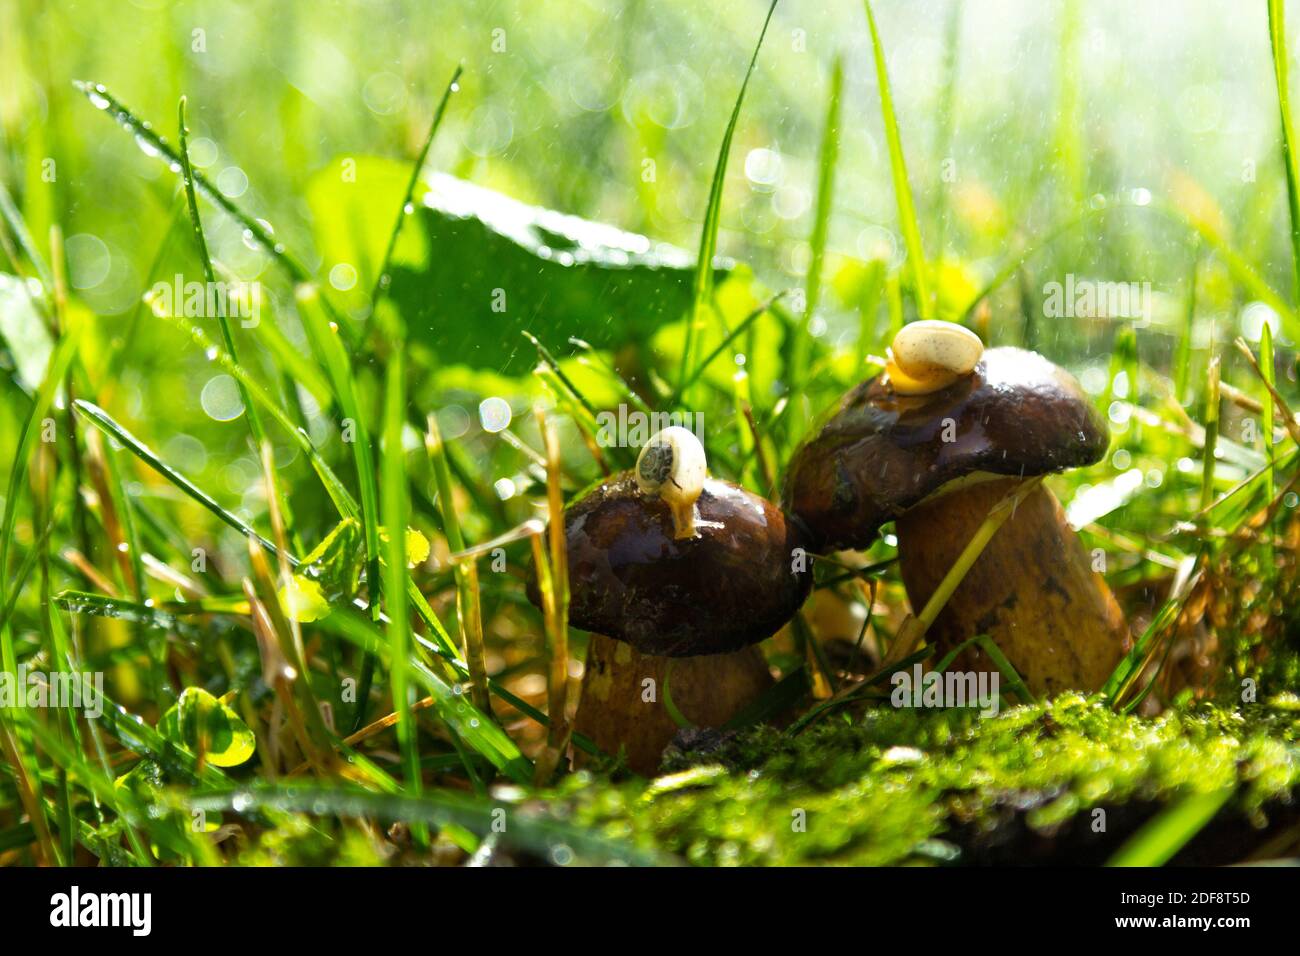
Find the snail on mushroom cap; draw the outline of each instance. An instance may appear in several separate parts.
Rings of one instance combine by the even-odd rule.
[[[707,466],[703,446],[692,432],[680,426],[670,426],[652,436],[643,447],[636,464],[635,474],[638,488],[645,495],[658,497],[667,503],[671,511],[675,530],[674,537],[679,540],[689,539],[696,536],[695,520],[696,514],[695,504],[703,489]]]
[[[800,608],[813,582],[801,552],[808,544],[777,506],[729,482],[708,478],[704,448],[692,431],[674,426],[655,434],[642,450],[635,470],[607,478],[567,507],[564,518],[570,575],[572,624],[591,633],[575,730],[591,738],[605,754],[623,753],[627,766],[638,773],[651,774],[678,728],[664,703],[667,689],[676,708],[695,726],[720,727],[754,701],[773,683],[758,642],[776,633]],[[529,599],[539,604],[535,582],[529,582]]]
[[[895,338],[884,373],[850,390],[826,425],[797,451],[786,474],[785,503],[824,547],[869,547],[883,523],[895,521],[902,577],[914,610],[924,605],[993,507],[1024,479],[1097,462],[1110,441],[1107,426],[1070,374],[1036,353],[1014,348],[985,349],[976,334],[952,323],[926,321],[906,325]],[[1040,485],[1028,493],[983,550],[927,632],[941,654],[982,633],[992,638],[1035,693],[1098,689],[1129,646],[1130,636],[1121,611],[1051,492]],[[982,649],[969,647],[952,666],[975,670],[994,670]]]

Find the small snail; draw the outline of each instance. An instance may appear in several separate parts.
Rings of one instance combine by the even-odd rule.
[[[905,325],[896,335],[889,353],[886,370],[891,385],[896,393],[904,395],[924,395],[943,389],[974,369],[985,349],[978,335],[964,327],[948,321],[924,320]]]
[[[642,449],[635,467],[636,484],[642,493],[660,498],[671,508],[676,540],[692,539],[697,533],[695,525],[696,505],[704,486],[707,467],[704,448],[694,433],[682,426],[670,426],[653,435]]]

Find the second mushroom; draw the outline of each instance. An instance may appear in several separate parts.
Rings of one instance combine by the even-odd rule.
[[[821,430],[796,453],[787,474],[786,503],[825,548],[866,548],[886,522],[895,521],[902,577],[914,610],[924,605],[993,507],[1026,478],[1095,463],[1106,453],[1108,428],[1071,375],[1036,353],[1015,348],[984,349],[975,334],[950,322],[918,322],[904,327],[896,339],[885,372],[850,391]],[[1098,689],[1128,648],[1131,637],[1119,606],[1051,491],[1040,485],[1024,497],[957,587],[927,634],[941,654],[980,634],[990,635],[1035,693]],[[971,646],[953,665],[974,671],[994,668],[979,646]]]

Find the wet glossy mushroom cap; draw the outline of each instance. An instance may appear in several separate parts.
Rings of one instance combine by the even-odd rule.
[[[824,548],[861,548],[870,545],[880,526],[959,479],[985,474],[1028,477],[1095,463],[1104,455],[1109,439],[1108,427],[1071,375],[1038,354],[1014,347],[987,350],[972,372],[946,388],[927,395],[904,396],[893,391],[881,375],[853,389],[817,435],[797,451],[788,469],[785,493],[786,509],[799,517]]]
[[[624,641],[645,654],[678,657],[727,653],[758,642],[776,633],[802,605],[812,585],[811,559],[796,561],[795,550],[808,548],[803,535],[775,505],[731,483],[707,478],[697,504],[696,537],[676,540],[670,508],[663,500],[640,492],[632,473],[624,473],[601,484],[565,510],[571,598],[570,619],[574,626]],[[527,588],[533,604],[539,603],[534,581]]]

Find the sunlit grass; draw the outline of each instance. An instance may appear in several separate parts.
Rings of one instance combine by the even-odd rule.
[[[1101,104],[1084,99],[1085,5],[1068,3],[1051,42],[1059,53],[1050,130],[1036,181],[983,182],[970,172],[940,191],[931,174],[972,132],[962,113],[969,47],[957,3],[946,14],[933,143],[911,131],[891,51],[902,12],[865,2],[852,38],[837,36],[825,69],[804,71],[803,165],[787,146],[781,184],[761,168],[727,174],[771,135],[746,109],[768,80],[764,40],[798,43],[776,2],[745,11],[746,70],[728,60],[709,73],[699,98],[729,115],[719,145],[697,161],[703,203],[671,163],[636,189],[648,223],[670,204],[695,208],[684,309],[625,347],[604,350],[535,323],[502,335],[489,354],[449,355],[415,342],[393,277],[418,284],[430,234],[456,225],[423,209],[424,182],[449,127],[467,128],[457,84],[482,79],[485,66],[469,56],[403,133],[402,193],[372,204],[376,231],[353,222],[367,271],[341,282],[298,224],[262,221],[264,170],[249,164],[253,188],[241,195],[194,163],[200,149],[181,100],[175,145],[100,84],[78,83],[81,94],[125,131],[103,149],[143,150],[165,217],[138,249],[135,276],[145,287],[174,268],[215,283],[238,272],[212,238],[234,224],[270,293],[259,325],[245,329],[226,315],[195,317],[142,298],[114,326],[66,282],[61,231],[27,226],[31,189],[0,187],[1,266],[23,281],[0,309],[27,307],[54,343],[34,388],[13,377],[2,412],[11,455],[0,535],[0,664],[107,672],[106,716],[85,722],[68,706],[46,714],[15,707],[0,712],[0,861],[203,865],[264,860],[258,840],[295,818],[320,825],[302,844],[333,858],[359,840],[373,862],[419,859],[450,845],[464,858],[504,848],[552,862],[676,862],[644,833],[717,861],[716,833],[693,831],[708,815],[715,771],[656,786],[606,777],[610,756],[570,730],[571,678],[585,638],[570,628],[563,509],[590,484],[631,466],[637,450],[601,444],[598,415],[613,408],[702,411],[712,473],[778,499],[786,464],[821,412],[870,373],[892,334],[913,318],[958,318],[998,345],[1022,340],[1078,371],[1115,435],[1105,463],[1049,480],[1067,507],[1092,494],[1083,533],[1131,616],[1134,643],[1091,703],[1106,712],[1083,720],[1138,735],[1158,707],[1180,720],[1203,704],[1236,707],[1235,688],[1267,667],[1284,688],[1293,633],[1294,503],[1300,453],[1292,414],[1297,308],[1279,284],[1274,252],[1214,206],[1112,182],[1088,132]],[[892,721],[897,739],[925,738],[927,716],[891,714],[882,704],[896,667],[949,668],[961,647],[936,660],[924,634],[1016,500],[993,513],[925,608],[908,609],[892,541],[817,560],[818,600],[765,648],[776,686],[727,725],[758,768],[792,759],[862,790],[909,840],[889,860],[934,861],[929,825],[949,810],[919,802],[936,780],[919,770],[906,800],[885,801],[880,767],[844,768],[860,751],[798,751],[848,729]],[[1041,316],[1036,287],[1044,277],[1143,266],[1089,247],[1147,228],[1170,230],[1159,260],[1181,289],[1144,325],[1093,315],[1067,329]],[[1163,812],[1107,855],[1114,864],[1163,865],[1238,803],[1245,780],[1202,794],[1172,782]],[[186,687],[227,695],[257,741],[255,758],[237,767],[214,767],[205,747],[169,735],[160,717]],[[1284,169],[1259,171],[1286,182],[1294,290],[1300,290],[1300,231],[1282,3],[1267,6]],[[232,377],[243,413],[187,442],[178,376],[193,366]],[[723,270],[719,253],[755,224],[798,252],[790,267]],[[972,638],[1001,671],[1008,721],[1050,713],[987,634]],[[1179,641],[1200,627],[1223,646],[1213,681],[1176,684]],[[241,818],[252,836],[242,849],[192,831],[193,810]],[[865,195],[855,154],[879,109],[881,195]],[[453,171],[506,189],[526,181],[490,150]],[[761,773],[715,784],[726,800],[780,800]],[[808,208],[772,226],[754,196],[775,209],[796,177]],[[539,235],[596,286],[617,281],[547,232]],[[1243,355],[1235,330],[1245,304],[1269,309]],[[519,349],[538,359],[532,374],[506,378],[491,366]],[[219,125],[220,102],[203,111],[204,149],[224,149]],[[95,140],[111,130],[79,102],[79,134]],[[568,773],[569,745],[590,757],[591,776]],[[503,397],[510,415],[490,423],[478,402]],[[650,815],[681,786],[680,817]],[[592,819],[621,814],[607,829],[573,822],[574,806]],[[408,825],[412,841],[373,828],[368,821]],[[838,606],[853,620],[846,639],[830,619]],[[583,112],[617,125],[615,112],[582,103]],[[637,143],[663,145],[664,131],[641,130]],[[453,308],[432,318],[447,327],[466,320]],[[899,242],[893,253],[869,242],[882,232]],[[1007,742],[985,727],[966,739]],[[700,820],[686,802],[699,786]],[[321,593],[307,609],[290,596]],[[524,593],[535,580],[540,610]]]

